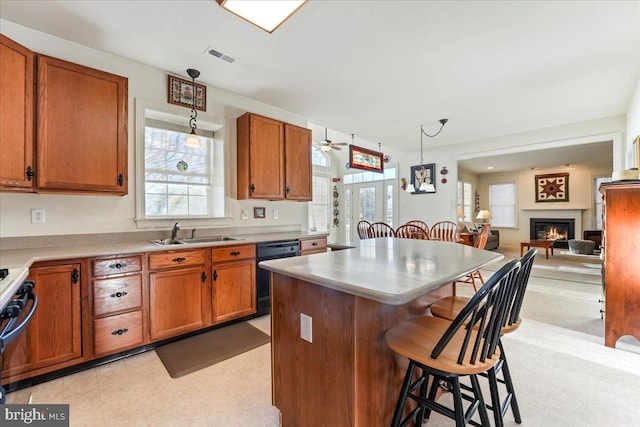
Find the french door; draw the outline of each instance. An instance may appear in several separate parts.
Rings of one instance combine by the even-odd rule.
[[[358,240],[357,229],[357,223],[362,220],[366,220],[370,222],[384,222],[395,228],[394,222],[395,212],[394,194],[395,180],[387,180],[383,181],[378,181],[345,185],[345,197],[347,204],[345,207],[346,221],[349,225],[345,227],[346,233],[346,240],[351,241]]]

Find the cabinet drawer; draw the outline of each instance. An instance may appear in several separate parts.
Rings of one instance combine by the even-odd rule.
[[[255,245],[245,245],[243,246],[230,246],[217,248],[212,250],[212,262],[218,262],[234,260],[251,258],[255,258]]]
[[[140,273],[128,276],[102,279],[95,279],[93,283],[94,316],[98,316],[114,312],[141,307],[141,289],[142,277]]]
[[[137,346],[143,344],[142,311],[127,313],[94,320],[94,351],[96,355],[115,352],[115,351]]]
[[[174,251],[166,253],[156,254],[149,254],[149,269],[154,270],[185,266],[200,265],[205,263],[205,253],[204,249],[199,251]]]
[[[92,263],[93,273],[94,277],[117,274],[141,271],[142,269],[142,255],[134,255],[132,256],[127,256],[104,259],[94,259]]]
[[[300,249],[301,253],[309,251],[320,252],[320,248],[326,250],[327,242],[326,237],[319,237],[321,238],[316,238],[300,240]]]

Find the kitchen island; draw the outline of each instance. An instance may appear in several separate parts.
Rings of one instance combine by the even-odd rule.
[[[407,362],[388,349],[384,340],[384,332],[409,317],[424,313],[428,305],[439,298],[453,294],[453,280],[503,258],[500,254],[450,242],[387,238],[360,240],[355,248],[303,257],[261,262],[260,266],[272,272],[272,362],[273,404],[281,411],[282,426],[389,426]],[[301,313],[311,318],[302,322]]]

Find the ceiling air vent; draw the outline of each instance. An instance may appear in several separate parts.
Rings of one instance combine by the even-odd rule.
[[[223,60],[229,63],[233,63],[237,60],[236,59],[217,50],[209,46],[206,51],[209,54],[213,56]]]

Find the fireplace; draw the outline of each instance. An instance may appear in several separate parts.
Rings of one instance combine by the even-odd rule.
[[[530,218],[530,239],[547,240],[555,240],[554,246],[558,248],[568,248],[568,240],[575,238],[575,219],[565,218]]]

